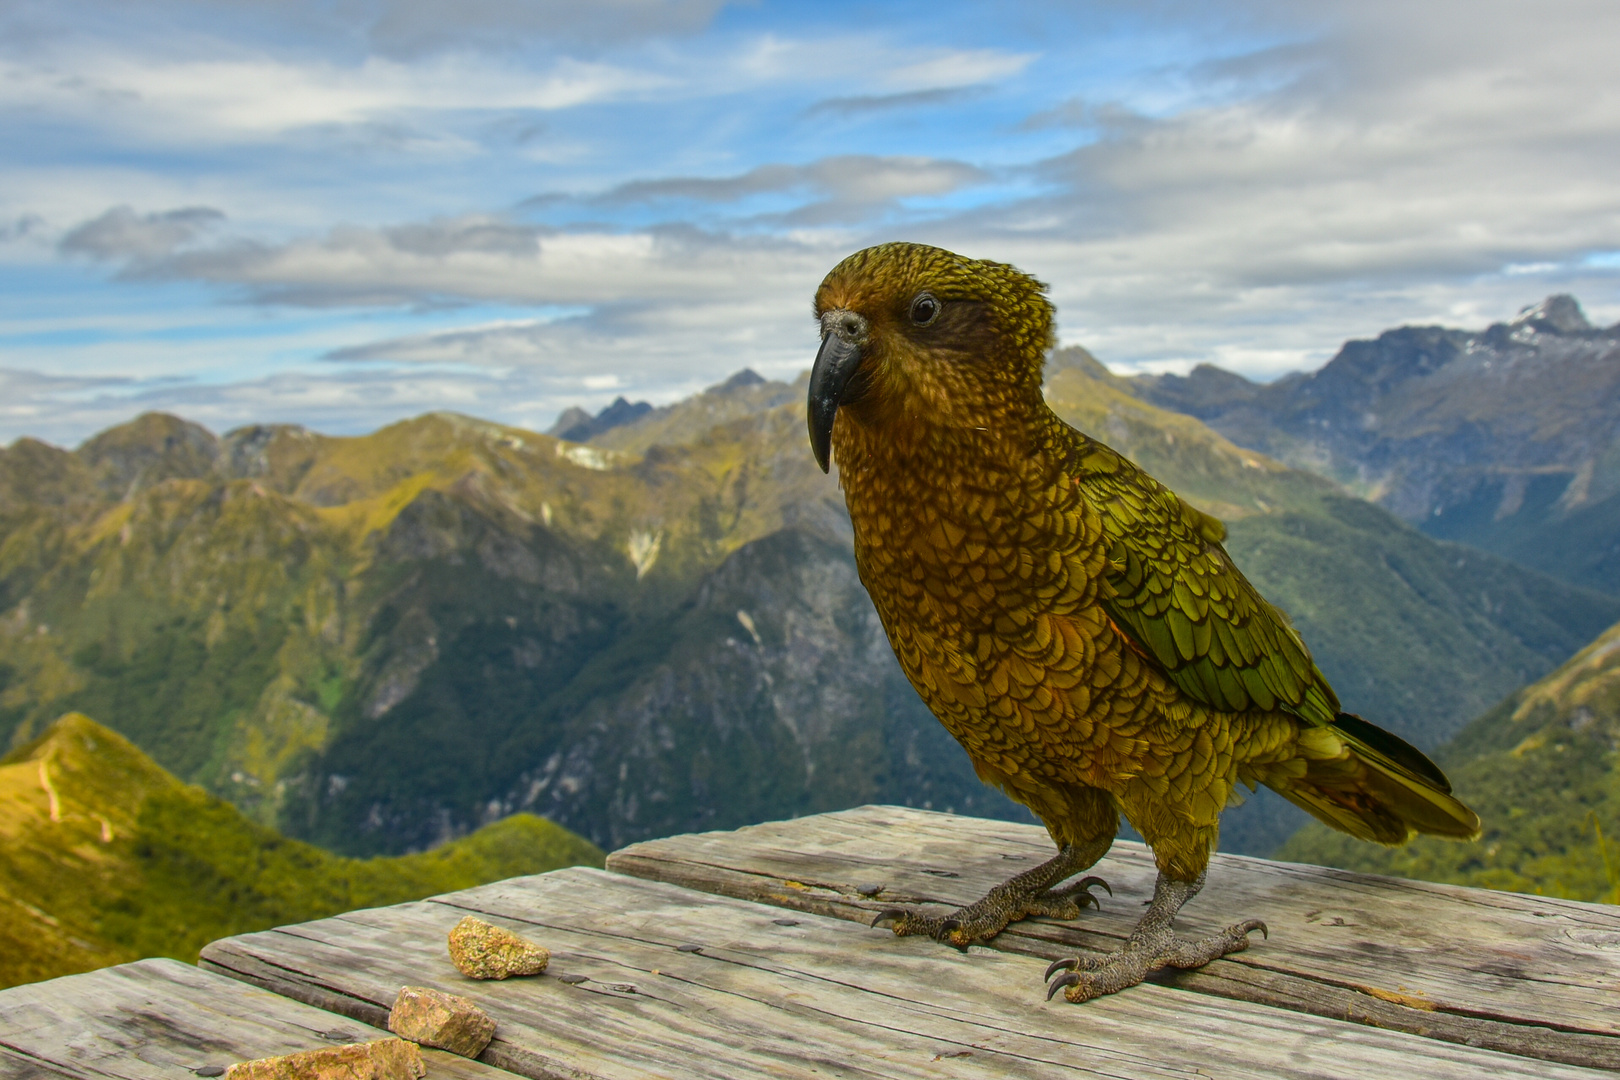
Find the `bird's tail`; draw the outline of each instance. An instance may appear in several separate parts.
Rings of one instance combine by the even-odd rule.
[[[1481,825],[1477,814],[1451,795],[1451,785],[1441,770],[1421,752],[1403,740],[1353,714],[1340,712],[1330,728],[1308,729],[1300,734],[1301,755],[1290,775],[1266,779],[1269,787],[1328,825],[1358,838],[1398,846],[1419,833],[1464,841],[1478,838]],[[1303,775],[1295,772],[1303,761]]]

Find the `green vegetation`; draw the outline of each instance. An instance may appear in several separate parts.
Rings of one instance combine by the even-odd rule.
[[[1617,624],[1549,676],[1517,692],[1468,727],[1435,755],[1453,780],[1455,791],[1481,815],[1485,832],[1476,843],[1456,844],[1422,838],[1403,848],[1387,849],[1354,842],[1313,823],[1280,848],[1278,858],[1423,879],[1612,903],[1620,902],[1620,783],[1620,628]]]
[[[451,414],[430,414],[357,438],[328,438],[291,427],[251,427],[219,437],[172,417],[144,416],[69,453],[24,440],[0,452],[0,742],[26,743],[66,709],[96,715],[185,781],[201,785],[266,827],[356,857],[419,850],[504,812],[537,811],[606,847],[671,832],[722,827],[874,800],[992,814],[1020,813],[977,781],[962,754],[905,684],[853,570],[842,498],[805,449],[801,388],[742,379],[613,428],[584,446]],[[1291,613],[1349,707],[1429,747],[1514,688],[1546,672],[1620,615],[1620,602],[1558,584],[1490,556],[1432,541],[1322,479],[1237,447],[1193,418],[1153,407],[1079,349],[1054,359],[1048,396],[1059,413],[1132,457],[1230,527],[1230,550],[1263,591]],[[1260,796],[1228,816],[1226,849],[1264,853],[1294,829],[1293,809]]]
[[[225,801],[175,779],[121,737],[77,713],[57,719],[41,736],[0,760],[0,836],[6,848],[0,879],[0,987],[147,956],[169,956],[190,961],[209,940],[366,907],[396,903],[510,877],[579,864],[601,866],[602,851],[560,827],[531,815],[515,815],[425,853],[367,860],[338,857],[249,821]]]

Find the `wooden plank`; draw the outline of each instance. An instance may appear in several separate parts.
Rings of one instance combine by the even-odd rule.
[[[59,1080],[72,1074],[53,1069],[33,1059],[0,1048],[0,1080]]]
[[[1595,1077],[1600,1073],[1155,986],[1078,1007],[1042,1001],[1041,964],[1025,957],[979,948],[958,952],[924,940],[898,940],[831,918],[803,915],[785,921],[781,908],[736,900],[581,867],[212,943],[204,952],[204,964],[301,1000],[348,999],[338,1010],[354,1016],[377,1016],[402,980],[470,996],[500,1024],[482,1060],[534,1077],[919,1077],[1036,1077],[1187,1078],[1216,1075],[1251,1077],[1379,1077],[1416,1072],[1433,1079],[1482,1076],[1554,1078]],[[464,979],[447,960],[444,935],[468,912],[515,930],[552,949],[551,967],[544,976],[483,984]],[[586,976],[572,985],[560,976]]]
[[[13,1080],[36,1077],[115,1078],[126,1080],[179,1080],[204,1067],[383,1037],[384,1032],[230,979],[171,960],[146,960],[0,991],[0,1079]],[[430,1076],[468,1080],[494,1080],[506,1073],[441,1051],[423,1049]]]
[[[1198,971],[1163,975],[1158,981],[1184,990],[1328,1016],[1549,1061],[1620,1070],[1620,910],[1608,906],[1394,879],[1217,854],[1205,889],[1177,921],[1186,934],[1208,933],[1245,917],[1266,920],[1271,938]],[[866,807],[719,833],[678,836],[635,845],[609,855],[609,870],[800,911],[866,922],[883,907],[916,903],[953,909],[979,898],[993,885],[1053,854],[1052,842],[1039,827],[889,807]],[[995,949],[1049,959],[1120,946],[1151,894],[1155,868],[1145,846],[1121,841],[1095,870],[1115,891],[1074,925],[1034,919],[1012,926],[990,944]]]

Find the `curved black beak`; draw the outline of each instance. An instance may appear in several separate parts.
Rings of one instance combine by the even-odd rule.
[[[825,473],[829,471],[832,431],[835,417],[851,378],[861,363],[860,338],[864,338],[865,320],[849,312],[829,312],[823,321],[824,335],[810,376],[807,409],[807,419],[810,442],[817,463]]]

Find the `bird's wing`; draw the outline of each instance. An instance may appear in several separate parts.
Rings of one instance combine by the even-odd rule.
[[[1287,618],[1264,599],[1235,566],[1221,545],[1226,529],[1220,521],[1195,509],[1113,450],[1070,429],[1066,473],[1099,515],[1109,549],[1101,596],[1102,607],[1139,648],[1154,659],[1184,693],[1210,707],[1231,711],[1281,708],[1317,725],[1333,724],[1340,703]]]

